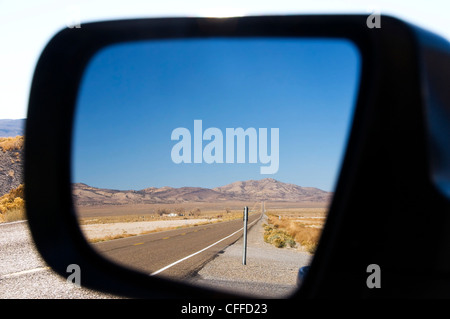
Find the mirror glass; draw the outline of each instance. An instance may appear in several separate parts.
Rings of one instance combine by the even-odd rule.
[[[72,165],[73,196],[80,226],[87,240],[98,252],[114,262],[147,274],[266,298],[287,296],[299,286],[299,269],[309,264],[317,246],[338,175],[357,97],[360,74],[361,58],[354,44],[346,39],[282,38],[208,38],[146,41],[123,43],[104,48],[93,57],[84,73],[77,100],[73,142]],[[243,220],[247,209],[248,221]]]

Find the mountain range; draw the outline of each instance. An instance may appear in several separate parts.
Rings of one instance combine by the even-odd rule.
[[[0,119],[0,137],[14,137],[20,135],[22,136],[24,134],[24,130],[25,124],[26,119]]]
[[[313,187],[302,187],[294,184],[284,183],[271,178],[266,178],[259,180],[238,181],[224,186],[214,188],[188,187],[175,188],[166,186],[161,188],[151,187],[140,190],[117,190],[93,187],[82,183],[73,183],[73,194],[76,204],[82,206],[93,205],[147,204],[164,203],[205,202],[232,201],[260,201],[264,200],[271,201],[296,202],[304,201],[319,202],[328,202],[333,194]]]

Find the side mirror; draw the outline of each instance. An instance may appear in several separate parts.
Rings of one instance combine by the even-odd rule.
[[[310,267],[300,268],[299,275],[303,282],[291,298],[336,297],[423,296],[436,277],[440,283],[434,294],[449,296],[450,280],[433,276],[450,269],[448,230],[450,226],[450,212],[446,189],[449,173],[447,165],[450,97],[446,85],[450,72],[450,49],[447,41],[392,17],[382,16],[382,29],[367,27],[367,17],[362,15],[324,16],[263,16],[222,19],[200,18],[174,18],[113,21],[83,24],[82,28],[66,29],[54,36],[41,55],[35,70],[30,94],[25,143],[25,188],[26,208],[32,235],[39,251],[50,267],[65,277],[68,264],[78,264],[82,273],[81,285],[110,293],[139,298],[228,297],[240,296],[213,289],[197,287],[137,271],[101,256],[86,240],[80,226],[73,192],[74,172],[74,128],[83,80],[96,56],[113,48],[123,48],[130,44],[161,43],[170,44],[178,41],[224,40],[231,39],[244,43],[255,39],[343,41],[352,45],[360,57],[360,75],[355,94],[349,99],[355,106],[335,184],[327,218],[320,241]],[[144,86],[130,85],[126,67],[119,76],[107,78],[123,84],[120,92],[111,90],[108,97],[116,101],[133,90],[148,94]],[[101,63],[97,65],[89,92],[93,108],[102,105],[96,119],[107,119],[115,110],[95,101],[95,82],[101,88]],[[300,129],[294,107],[286,111],[276,102],[268,120],[289,121],[292,133]],[[152,118],[154,127],[173,117],[180,122],[192,109],[187,107],[176,112],[163,102],[158,106],[161,116]],[[367,265],[374,263],[381,265],[383,290],[371,290],[365,286]],[[176,161],[204,161],[221,160],[219,155],[211,150],[205,153],[193,144],[192,154],[179,152]],[[104,198],[145,199],[152,190],[122,193],[112,187],[107,191],[95,189],[93,193]],[[163,65],[158,63],[161,72],[153,73],[152,102],[171,95],[157,86],[166,80]],[[134,122],[122,123],[126,129],[143,119],[143,114],[132,111],[131,105],[143,101],[126,99],[121,111],[128,116],[132,113]],[[190,93],[183,101],[208,98],[192,90],[192,82],[180,77],[178,82],[180,90]],[[285,164],[268,161],[267,145],[257,145],[264,150],[261,163],[274,170]],[[425,270],[415,263],[416,251],[421,251],[430,262]],[[292,78],[278,78],[271,70],[275,84],[292,85]],[[120,122],[117,127],[97,131],[98,137],[108,138],[108,134],[120,129]],[[268,90],[255,88],[251,98],[265,98]],[[157,165],[154,173],[170,175],[175,171]],[[94,152],[104,146],[104,140],[98,139],[97,148],[93,142],[90,151]],[[225,69],[234,65],[222,65],[219,60],[208,67]],[[318,97],[333,94],[332,88],[316,92]],[[411,282],[409,275],[419,271],[425,275]],[[204,139],[212,142],[212,133],[225,130],[209,130]],[[283,70],[292,70],[295,53]],[[112,161],[123,149],[113,154],[101,153]],[[332,148],[334,143],[324,146],[310,146],[316,150]],[[230,117],[225,108],[215,118]],[[257,117],[266,114],[255,107],[253,114]],[[291,157],[287,160],[297,165],[301,158]],[[114,56],[109,56],[110,66],[116,66]],[[299,138],[290,150],[299,149]],[[210,108],[204,107],[201,114],[209,114]],[[184,52],[169,51],[174,57]],[[255,68],[254,79],[262,76]],[[127,52],[118,50],[126,61]],[[176,66],[168,64],[167,69],[177,70]],[[249,57],[247,66],[257,60]],[[191,74],[198,75],[196,68],[191,68]],[[215,47],[210,56],[221,51]],[[282,64],[284,59],[271,58]],[[429,248],[429,242],[440,244]],[[330,77],[336,78],[340,74],[332,73]],[[339,116],[326,111],[324,115]],[[228,77],[228,83],[233,83],[233,77]],[[164,156],[157,152],[153,158]],[[328,80],[322,76],[318,82]],[[250,105],[253,99],[244,100]],[[236,111],[242,106],[234,105]],[[312,120],[307,123],[314,127]]]

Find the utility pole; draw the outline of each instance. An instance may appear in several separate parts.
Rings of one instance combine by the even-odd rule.
[[[244,223],[243,234],[243,262],[242,260],[243,265],[246,265],[246,261],[247,245],[247,232],[248,214],[248,208],[247,205],[244,209],[244,214],[243,219]]]

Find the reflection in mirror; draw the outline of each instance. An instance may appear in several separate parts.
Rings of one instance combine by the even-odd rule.
[[[98,252],[114,262],[147,274],[262,297],[285,297],[298,287],[299,269],[309,264],[317,246],[333,192],[346,143],[358,89],[360,73],[360,56],[352,42],[340,39],[258,38],[251,39],[200,39],[144,41],[109,46],[95,55],[86,69],[78,96],[74,134],[72,183],[74,199],[81,228],[86,238]],[[243,211],[248,206],[248,230],[244,239]]]

